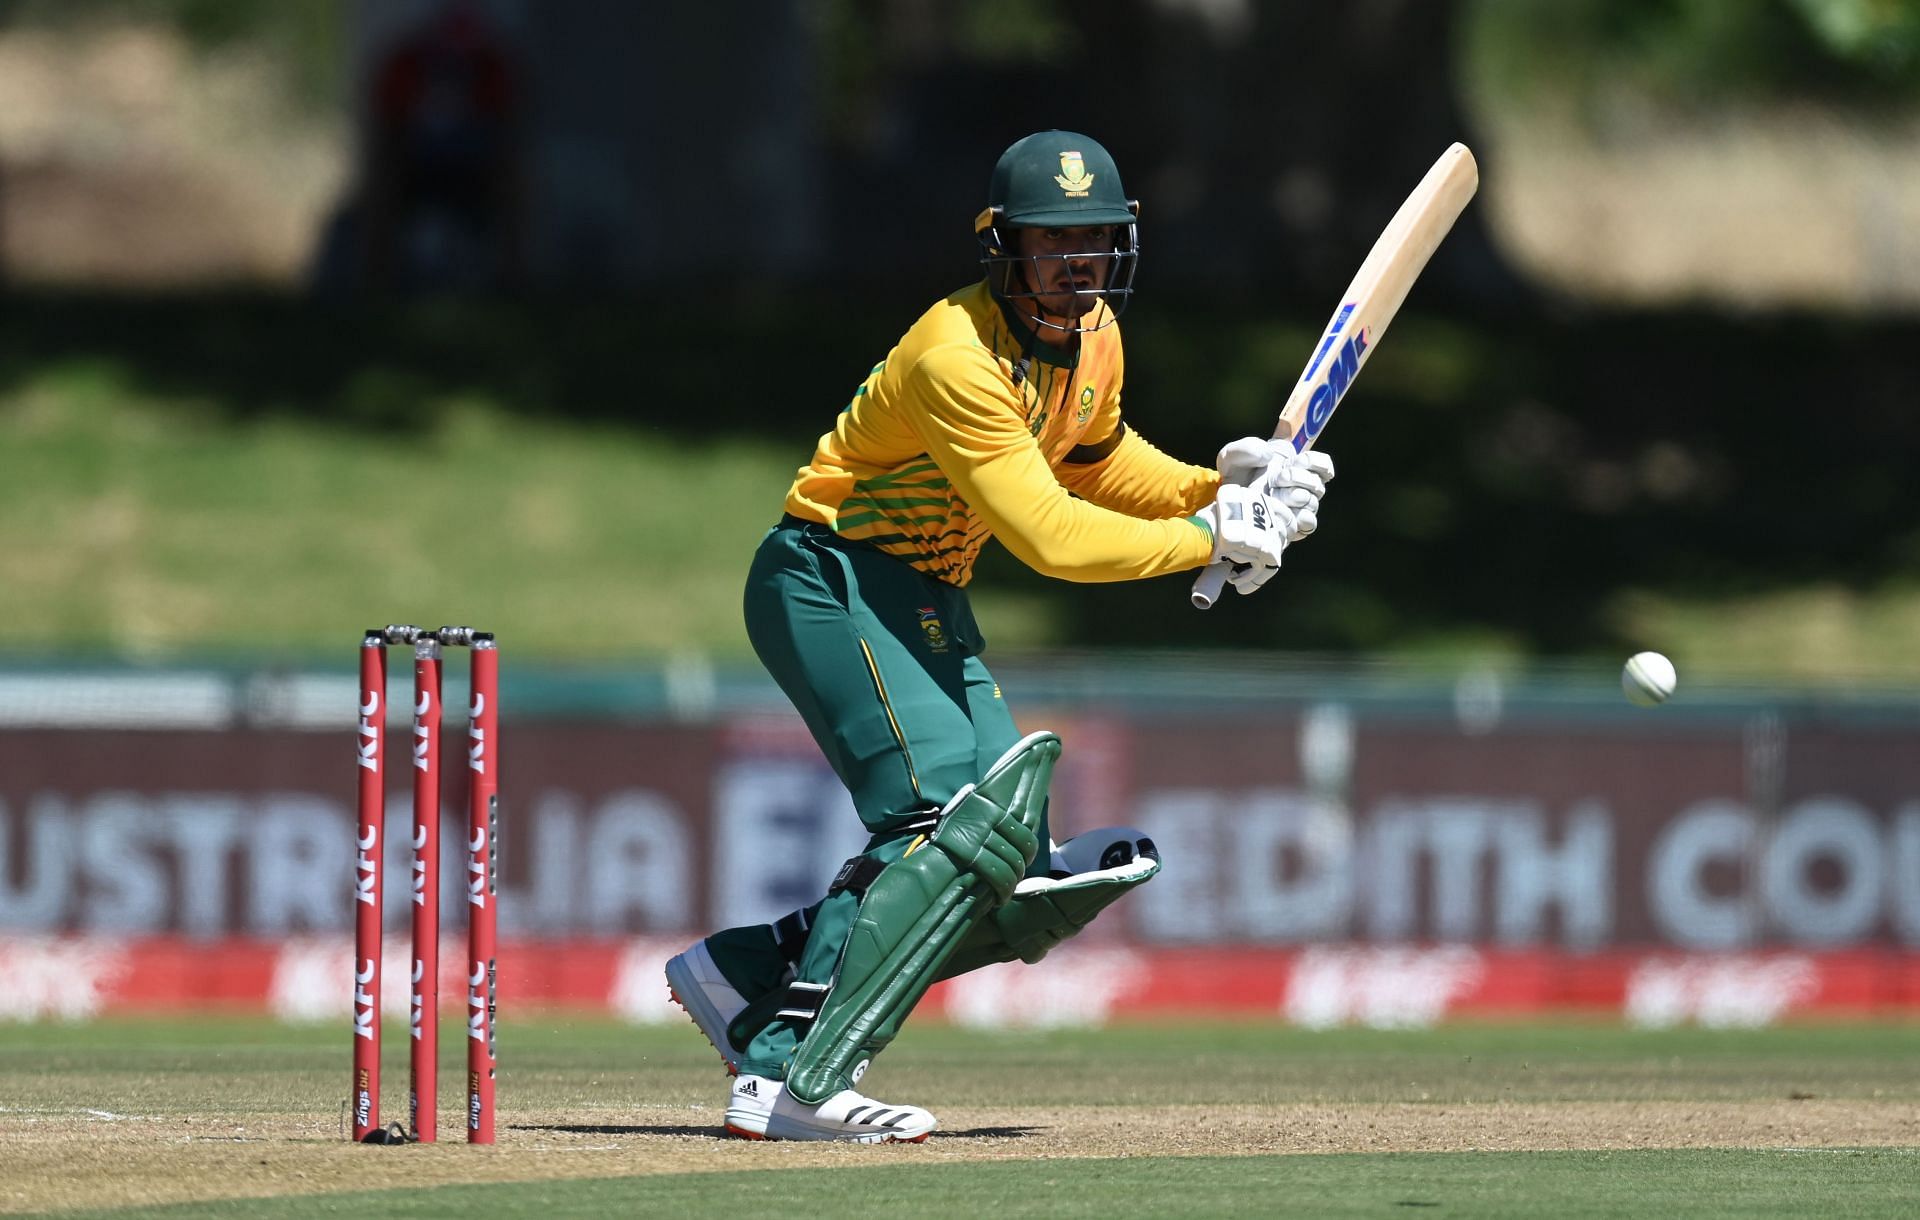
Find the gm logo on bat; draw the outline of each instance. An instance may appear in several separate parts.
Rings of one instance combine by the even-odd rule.
[[[1309,401],[1300,435],[1296,440],[1297,447],[1303,448],[1312,443],[1321,431],[1356,376],[1369,345],[1366,327],[1361,327],[1357,332],[1347,338],[1329,364],[1325,382],[1315,389]],[[1337,331],[1346,320],[1344,313],[1327,339],[1330,344],[1338,339]],[[1318,367],[1320,360],[1315,360],[1314,367]]]

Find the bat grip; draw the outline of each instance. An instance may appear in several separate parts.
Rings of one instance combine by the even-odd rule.
[[[1232,569],[1231,564],[1223,560],[1216,560],[1208,565],[1196,579],[1190,597],[1193,607],[1202,610],[1208,609],[1220,598]],[[1263,475],[1248,486],[1262,494],[1266,493],[1268,486],[1267,480]],[[1276,436],[1276,440],[1286,438]]]
[[[1217,561],[1207,566],[1196,579],[1191,595],[1192,604],[1197,609],[1205,610],[1212,606],[1224,590],[1232,566],[1223,561]]]
[[[1227,576],[1233,573],[1233,566],[1224,559],[1216,559],[1194,578],[1194,591],[1191,598],[1195,609],[1213,609],[1213,605],[1227,585]],[[1247,486],[1264,496],[1267,492],[1267,476],[1262,475]],[[1286,436],[1275,436],[1274,440],[1286,440]]]

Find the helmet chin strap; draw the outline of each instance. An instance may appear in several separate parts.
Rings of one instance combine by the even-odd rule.
[[[1057,335],[1064,339],[1069,336],[1094,332],[1112,323],[1111,313],[1105,321],[1092,326],[1078,324],[1077,319],[1062,317],[1036,309],[1029,312],[1023,310],[1026,320],[1040,338],[1047,339],[1052,335]],[[1078,316],[1083,319],[1088,314],[1084,313]]]
[[[1039,339],[1057,342],[1071,336],[1096,332],[1114,324],[1118,313],[1107,301],[1105,290],[1068,290],[1058,293],[1042,293],[1031,281],[1038,278],[1039,262],[1046,255],[1011,255],[992,260],[1003,264],[999,283],[990,283],[993,292],[1033,329]],[[1040,307],[1040,298],[1051,295],[1070,295],[1074,300],[1088,300],[1088,308],[1074,316],[1051,314]],[[1091,326],[1079,324],[1080,319],[1101,314],[1101,304],[1108,304],[1104,319]],[[1019,274],[1027,291],[1011,291],[1017,264],[1024,264]]]

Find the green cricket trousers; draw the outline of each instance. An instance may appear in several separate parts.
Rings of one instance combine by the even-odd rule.
[[[865,853],[882,864],[898,859],[937,811],[1017,742],[1020,733],[980,655],[985,646],[965,593],[863,543],[841,540],[829,527],[788,516],[765,537],[751,566],[744,598],[745,624],[758,657],[791,700],[848,792],[870,837]],[[843,891],[781,921],[799,928],[759,926],[718,932],[707,941],[721,970],[751,1002],[729,1031],[736,1045],[745,1045],[740,1072],[778,1078],[802,1031],[775,1017],[787,965],[801,982],[830,982],[861,900],[858,893]],[[801,946],[794,961],[780,951],[781,940]]]

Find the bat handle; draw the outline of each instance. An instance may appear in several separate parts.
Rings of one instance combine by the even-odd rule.
[[[1196,579],[1191,594],[1191,602],[1196,609],[1209,609],[1221,596],[1233,566],[1225,561],[1215,561],[1207,566]],[[1263,495],[1267,489],[1267,481],[1263,475],[1248,486]],[[1276,435],[1275,440],[1289,439],[1284,435]],[[1281,426],[1286,427],[1284,420]]]
[[[1209,564],[1196,579],[1190,596],[1194,608],[1204,610],[1210,608],[1218,599],[1225,587],[1231,565],[1222,561]]]

